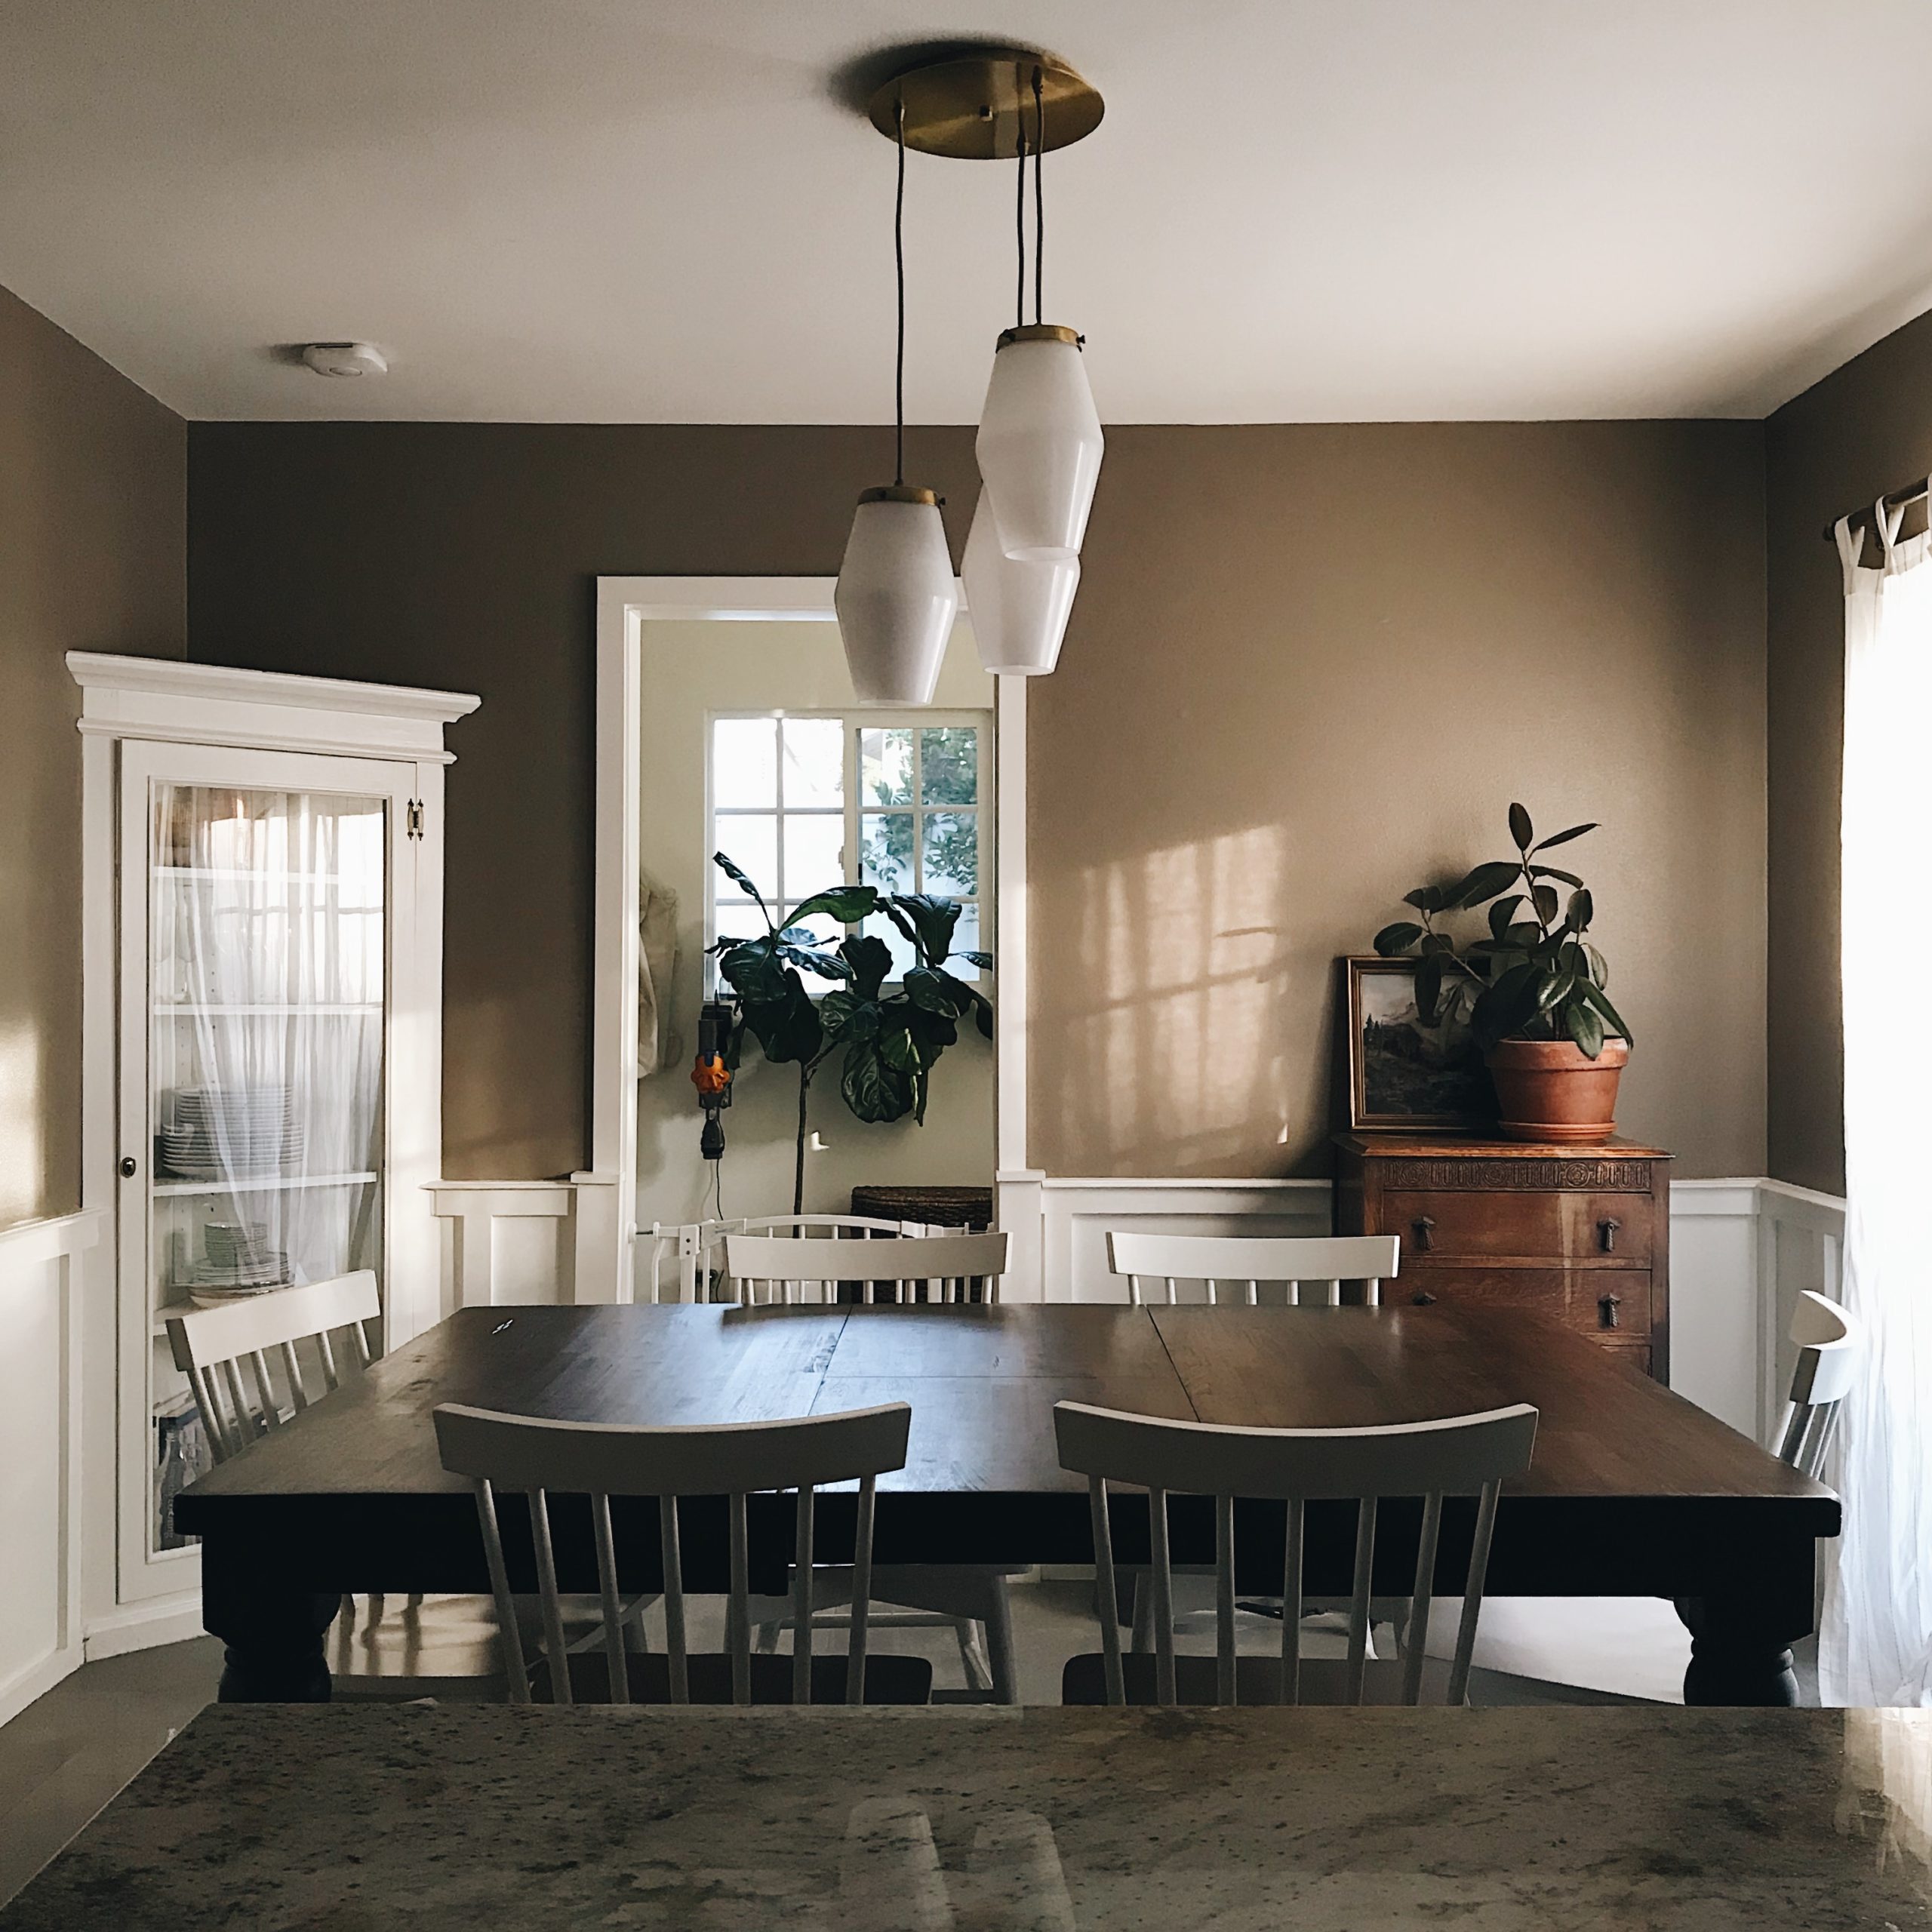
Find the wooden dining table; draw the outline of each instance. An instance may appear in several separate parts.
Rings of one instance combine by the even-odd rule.
[[[438,1403],[459,1402],[535,1416],[632,1424],[712,1424],[824,1414],[903,1398],[913,1409],[907,1463],[879,1483],[875,1558],[881,1564],[1083,1564],[1094,1558],[1085,1481],[1058,1466],[1051,1410],[1061,1398],[1164,1417],[1247,1426],[1352,1426],[1429,1420],[1528,1401],[1540,1411],[1533,1465],[1503,1491],[1487,1583],[1491,1594],[1672,1598],[1693,1635],[1687,1703],[1774,1705],[1796,1700],[1789,1646],[1812,1629],[1817,1541],[1838,1532],[1838,1499],[1734,1430],[1587,1341],[1515,1310],[1428,1306],[1270,1307],[1003,1303],[946,1306],[501,1306],[463,1309],[198,1480],[176,1500],[176,1527],[202,1540],[205,1624],[226,1644],[226,1701],[326,1699],[324,1635],[344,1592],[488,1592],[489,1579],[469,1485],[440,1467],[431,1416]],[[1309,1597],[1346,1598],[1351,1588],[1355,1510],[1343,1501],[1309,1508],[1304,1577]],[[1237,1583],[1244,1592],[1279,1594],[1284,1528],[1279,1504],[1237,1511]],[[688,1587],[722,1589],[726,1567],[723,1500],[692,1498],[679,1506]],[[1394,1598],[1412,1587],[1419,1507],[1385,1502],[1378,1520],[1374,1590]],[[638,1498],[613,1503],[624,1588],[657,1586],[656,1503]],[[753,1587],[778,1590],[790,1544],[789,1506],[775,1497],[752,1500]],[[557,1568],[566,1592],[597,1589],[588,1509],[556,1521]],[[1434,1587],[1460,1594],[1473,1531],[1474,1500],[1445,1508]],[[1174,1561],[1213,1561],[1212,1503],[1172,1498]],[[1131,1563],[1149,1548],[1145,1495],[1125,1491],[1111,1498],[1118,1555]],[[503,1529],[512,1589],[537,1588],[527,1523],[507,1498]],[[848,1555],[854,1510],[833,1494],[820,1508],[820,1560]]]

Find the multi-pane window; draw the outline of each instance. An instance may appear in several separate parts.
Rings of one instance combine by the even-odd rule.
[[[842,882],[871,884],[883,894],[925,893],[961,903],[953,952],[991,949],[991,918],[983,886],[990,886],[990,731],[986,714],[924,712],[901,718],[869,712],[861,717],[789,713],[715,716],[710,724],[711,851],[722,851],[749,875],[783,924],[812,894]],[[759,931],[755,908],[726,875],[712,867],[707,937]],[[894,978],[912,962],[911,949],[889,919],[878,915],[866,924],[893,949]],[[950,968],[963,978],[978,979],[979,970],[955,958]],[[832,921],[811,921],[822,940],[837,938]]]

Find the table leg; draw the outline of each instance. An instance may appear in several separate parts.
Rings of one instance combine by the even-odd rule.
[[[203,1587],[205,1627],[226,1642],[225,1664],[217,1694],[221,1703],[329,1702],[332,1687],[325,1651],[325,1633],[342,1604],[340,1594],[321,1595],[277,1588],[263,1579],[226,1577],[205,1552]]]
[[[1686,1705],[1749,1706],[1795,1706],[1799,1700],[1789,1644],[1810,1627],[1807,1617],[1797,1629],[1791,1611],[1780,1614],[1771,1601],[1756,1596],[1724,1595],[1675,1600],[1678,1614],[1692,1636],[1692,1656],[1683,1683]]]

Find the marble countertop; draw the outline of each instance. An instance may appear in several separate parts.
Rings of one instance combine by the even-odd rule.
[[[524,1928],[786,1927],[832,1932],[1064,1932],[1064,1928],[1374,1932],[1409,1927],[1520,1932],[1638,1927],[1647,1932],[1932,1928],[1932,1713],[1598,1708],[1468,1710],[629,1710],[340,1706],[216,1707],[203,1713],[0,1917],[0,1928],[339,1932],[524,1932]]]

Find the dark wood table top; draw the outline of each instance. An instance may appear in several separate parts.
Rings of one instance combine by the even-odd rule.
[[[195,1483],[177,1502],[179,1527],[195,1534],[219,1526],[225,1503],[275,1498],[468,1494],[438,1463],[429,1413],[438,1402],[458,1401],[534,1415],[611,1423],[686,1423],[769,1420],[906,1398],[915,1411],[907,1466],[881,1481],[881,1490],[917,1494],[1073,1492],[1084,1485],[1057,1466],[1051,1410],[1063,1398],[1183,1419],[1266,1426],[1331,1426],[1428,1420],[1528,1401],[1542,1413],[1534,1466],[1511,1490],[1524,1497],[1718,1499],[1777,1503],[1815,1537],[1836,1533],[1837,1499],[1738,1433],[1582,1339],[1515,1311],[1444,1307],[1253,1309],[1010,1303],[969,1307],[735,1308],[694,1306],[467,1308],[382,1360],[337,1394]]]

